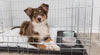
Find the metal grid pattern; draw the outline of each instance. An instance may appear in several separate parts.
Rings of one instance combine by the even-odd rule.
[[[70,31],[74,31],[76,34],[78,39],[76,40],[79,40],[83,43],[81,44],[75,44],[79,46],[79,45],[83,45],[85,47],[83,48],[77,48],[79,47],[73,48],[74,47],[69,48],[65,47],[61,48],[63,50],[70,49],[70,54],[72,55],[74,54],[72,54],[74,49],[78,49],[82,50],[83,49],[88,49],[88,51],[91,46],[91,42],[92,30],[93,9],[93,1],[91,0],[54,0],[56,1],[52,0],[41,0],[43,1],[37,0],[29,0],[31,1],[25,0],[6,0],[8,1],[4,1],[10,4],[10,6],[8,6],[12,9],[0,11],[0,20],[3,20],[1,21],[0,22],[1,22],[0,27],[2,29],[0,29],[2,33],[0,33],[1,34],[0,38],[4,39],[2,40],[4,41],[0,42],[2,48],[3,44],[7,44],[6,45],[7,48],[5,48],[9,53],[11,48],[9,48],[10,43],[12,43],[16,45],[17,45],[16,49],[15,48],[13,49],[12,47],[12,51],[13,50],[17,50],[17,52],[20,52],[24,54],[25,52],[29,53],[31,52],[28,52],[32,50],[28,49],[25,51],[27,52],[23,51],[25,50],[24,48],[20,48],[19,45],[20,44],[27,46],[25,47],[28,48],[29,48],[29,44],[31,44],[27,42],[23,42],[24,40],[23,38],[22,42],[18,42],[19,38],[20,37],[15,38],[15,36],[6,36],[2,34],[5,32],[7,31],[5,31],[6,27],[8,28],[16,26],[19,26],[23,21],[28,20],[29,20],[29,17],[26,15],[25,14],[23,10],[30,6],[33,7],[37,6],[43,3],[45,3],[49,4],[50,7],[48,15],[48,24],[53,28],[57,29],[57,31],[66,31],[64,30]],[[8,14],[4,14],[7,12],[11,14],[10,18],[8,18],[4,17]],[[45,54],[53,54],[56,51],[52,51],[52,53],[48,50]],[[61,45],[66,44],[70,44],[68,43],[57,43],[55,44]],[[58,38],[62,38],[64,37],[59,37],[55,36],[51,38],[57,39]],[[40,50],[39,49],[36,51],[39,55],[40,54]],[[61,51],[57,54],[62,55],[62,52]],[[11,41],[8,39],[12,38],[13,40]],[[6,21],[10,22],[11,23],[6,23]],[[37,44],[41,44],[39,43],[34,43]],[[57,33],[58,32],[54,33],[57,34]],[[17,39],[17,41],[14,40]],[[34,51],[32,51],[32,52],[34,53]],[[31,43],[33,43],[32,41]],[[65,52],[67,52],[66,50]],[[84,51],[82,52],[84,53]],[[84,55],[86,54],[82,54]],[[8,41],[5,41],[6,40]]]

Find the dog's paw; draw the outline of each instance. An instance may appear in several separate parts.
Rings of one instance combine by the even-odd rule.
[[[49,50],[53,50],[52,46],[50,45],[48,45],[46,49]]]
[[[52,42],[50,44],[49,42],[48,48],[47,46],[48,50],[59,51],[60,51],[60,48],[56,43]]]
[[[56,45],[51,45],[54,51],[60,51],[60,47]]]
[[[60,51],[60,47],[55,44],[56,45],[46,45],[46,48],[43,49],[47,50],[56,51]]]

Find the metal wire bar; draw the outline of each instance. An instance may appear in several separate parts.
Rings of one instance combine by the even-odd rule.
[[[50,11],[48,15],[48,16],[50,19],[48,21],[49,25],[53,26],[52,27],[57,29],[59,28],[61,29],[57,30],[57,31],[61,30],[59,31],[75,31],[75,33],[76,33],[78,37],[76,38],[79,38],[75,40],[79,41],[79,39],[82,43],[83,44],[78,44],[78,43],[75,45],[79,45],[88,46],[88,48],[84,47],[85,48],[73,48],[71,45],[71,48],[60,48],[63,49],[70,49],[71,51],[71,55],[73,55],[73,49],[86,49],[90,48],[92,39],[91,40],[92,34],[92,29],[93,13],[93,0],[91,5],[87,3],[89,3],[89,0],[88,1],[86,0],[84,2],[80,0],[77,1],[73,0],[64,0],[64,2],[59,0],[58,1],[54,1],[55,2],[56,2],[54,5],[53,2],[53,1],[50,1],[46,0],[48,1],[45,1],[45,2],[49,3],[50,7],[49,11],[50,9]],[[17,0],[15,1],[11,0],[9,1],[11,4],[10,3],[11,9],[12,10],[4,10],[4,12],[8,12],[10,11],[11,13],[11,17],[12,27],[18,25],[19,25],[23,22],[21,21],[28,20],[27,17],[23,17],[25,16],[23,12],[24,8],[26,8],[28,6],[35,5],[39,3],[39,2],[34,0],[34,2],[29,4],[26,4],[31,1],[33,0],[28,1],[20,0],[22,1]],[[19,46],[19,44],[24,44],[22,45],[26,44],[27,46],[27,52],[28,54],[30,50],[28,50],[29,46],[27,45],[32,44],[45,44],[50,45],[51,43],[45,43],[29,42],[24,42],[24,38],[22,42],[19,42],[19,37],[17,37],[17,41],[15,42],[16,37],[15,36],[4,36],[2,32],[2,34],[3,42],[0,42],[0,44],[2,43],[6,43],[7,45],[7,49],[9,53],[9,43],[12,43],[17,44],[15,45]],[[62,38],[60,39],[60,43],[52,43],[53,44],[57,44],[61,46],[65,44],[71,44],[69,43],[62,43],[62,40],[61,40],[63,37],[56,36],[52,37],[56,39],[58,38]],[[17,51],[19,54],[20,50],[22,52],[21,55],[24,55],[25,51],[24,53],[24,48],[21,48],[17,47]],[[46,54],[50,54],[50,50],[49,49],[46,53]],[[13,41],[11,42],[9,39],[11,37],[13,38]],[[38,49],[38,55],[40,55],[40,49]],[[5,41],[5,39],[3,38],[8,38],[8,40],[9,41]],[[59,52],[59,55],[62,55],[62,52]],[[66,2],[65,6],[64,7],[63,3]],[[4,25],[3,27],[2,25],[2,30],[4,30]],[[44,1],[40,1],[40,3],[44,2]],[[5,16],[4,18],[3,16],[4,20],[3,18],[4,21],[5,19]],[[20,9],[16,9],[16,7],[18,8]],[[5,24],[3,21],[3,24],[3,25]],[[99,38],[99,34],[98,32],[98,36]],[[10,19],[6,19],[6,20],[8,20]],[[53,52],[52,52],[53,54],[55,53]],[[59,4],[55,4],[57,3],[58,3]],[[68,7],[66,6],[69,5]],[[84,50],[83,53],[84,55]],[[1,28],[1,24],[0,26]],[[52,7],[54,8],[51,8]],[[85,12],[82,12],[83,11]],[[20,17],[17,17],[18,16]],[[86,34],[87,33],[89,34]]]

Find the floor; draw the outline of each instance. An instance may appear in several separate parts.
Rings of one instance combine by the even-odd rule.
[[[90,50],[88,50],[86,51],[90,54],[88,55],[100,55],[100,39],[98,39],[98,35],[97,34],[93,34],[92,39],[92,46]]]
[[[100,42],[94,42],[98,40],[98,35],[97,34],[93,34],[92,41],[92,46],[90,50],[88,49],[87,51],[89,55],[100,55]],[[24,54],[12,53],[5,52],[1,52],[0,55],[50,55],[48,54]]]

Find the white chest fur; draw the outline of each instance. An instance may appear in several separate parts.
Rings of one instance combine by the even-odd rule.
[[[45,21],[41,23],[36,23],[34,22],[32,23],[34,27],[33,31],[34,29],[34,31],[39,33],[40,37],[46,37],[46,35],[49,35],[48,29],[49,30],[48,26],[46,25],[46,21]]]

